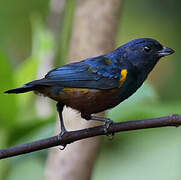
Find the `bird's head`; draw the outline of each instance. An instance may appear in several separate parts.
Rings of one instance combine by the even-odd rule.
[[[133,64],[136,67],[141,70],[141,69],[145,69],[152,70],[154,66],[158,61],[160,58],[171,54],[174,53],[174,49],[173,51],[172,49],[162,45],[157,41],[153,39],[149,38],[140,38],[131,41],[125,44],[119,48],[118,49],[120,53],[121,57],[127,60]]]

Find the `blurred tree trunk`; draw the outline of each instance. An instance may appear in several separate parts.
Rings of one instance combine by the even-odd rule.
[[[58,39],[58,35],[60,30],[60,23],[63,17],[63,12],[65,1],[66,0],[51,0],[50,3],[50,12],[48,22],[48,28],[52,35],[54,39],[54,42],[59,43],[55,40]],[[41,65],[39,67],[38,71],[37,78],[40,78],[53,68],[54,60],[56,56],[56,51],[54,50],[55,51],[47,52],[49,53],[45,55],[45,58],[43,55],[43,61],[41,61]],[[50,115],[51,115],[52,111],[51,105],[49,100],[48,99],[43,97],[44,96],[38,96],[37,99],[36,104],[36,108],[37,112],[40,117],[46,117]],[[54,45],[57,46],[57,44]],[[43,107],[42,105],[43,103]]]
[[[79,61],[85,58],[100,55],[108,52],[114,49],[115,41],[116,36],[119,23],[121,1],[119,0],[76,0],[77,6],[75,12],[73,31],[72,39],[71,43],[69,60],[72,61],[76,60]],[[76,142],[67,146],[65,150],[61,151],[57,148],[53,148],[50,153],[47,161],[46,174],[46,180],[87,180],[91,178],[92,169],[95,162],[97,153],[99,149],[100,141],[100,137],[95,137],[89,139]],[[68,130],[73,130],[85,128],[92,126],[98,125],[98,122],[88,121],[88,122],[83,119],[81,119],[79,114],[69,108],[65,108],[63,113],[65,124]],[[58,130],[59,132],[59,125]]]

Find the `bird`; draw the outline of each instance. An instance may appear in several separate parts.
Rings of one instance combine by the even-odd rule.
[[[42,79],[32,81],[27,83],[23,86],[13,89],[8,90],[4,93],[12,94],[10,93],[25,93],[31,91],[48,97],[56,101],[56,105],[60,121],[60,130],[59,136],[60,140],[67,131],[64,124],[62,113],[64,106],[70,107],[80,112],[82,119],[88,120],[105,121],[104,130],[107,133],[109,126],[114,122],[110,119],[91,115],[100,112],[113,108],[125,100],[133,94],[139,89],[159,60],[161,58],[176,52],[172,49],[162,45],[157,40],[150,38],[139,38],[130,41],[109,53],[102,55],[88,58],[79,62],[76,62],[61,66],[48,72]]]

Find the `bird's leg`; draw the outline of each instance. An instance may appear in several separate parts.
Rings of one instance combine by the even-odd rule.
[[[64,105],[65,104],[63,104],[59,102],[58,102],[56,106],[57,106],[57,110],[59,115],[60,123],[60,127],[61,131],[58,136],[58,137],[60,141],[62,137],[67,131],[64,124],[62,113]],[[66,143],[64,146],[63,144],[63,149],[60,150],[62,150],[66,147]]]
[[[105,122],[105,125],[104,130],[106,134],[108,130],[110,125],[114,123],[113,122],[111,119],[107,118],[99,117],[93,116],[92,115],[90,120],[93,120]]]
[[[98,121],[105,122],[104,132],[107,133],[110,125],[114,123],[111,119],[102,117],[98,117],[89,115],[87,116],[86,114],[86,116],[82,114],[81,113],[81,117],[87,120],[94,120]],[[113,134],[110,135],[113,137]]]

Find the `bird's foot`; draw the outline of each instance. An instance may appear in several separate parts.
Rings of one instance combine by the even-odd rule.
[[[111,119],[102,117],[90,116],[86,116],[83,114],[81,114],[82,118],[86,119],[87,120],[94,120],[98,121],[105,122],[104,129],[105,134],[111,138],[108,139],[112,140],[114,136],[114,133],[108,133],[108,128],[109,130],[110,125],[114,123]]]
[[[109,138],[109,140],[113,140],[114,136],[114,133],[108,133],[108,128],[109,130],[110,125],[114,123],[111,119],[107,118],[106,117],[105,124],[104,131]]]
[[[107,118],[105,118],[104,132],[107,134],[108,132],[108,128],[109,130],[110,125],[114,123],[111,119]],[[109,134],[108,133],[108,135],[109,135]]]
[[[58,140],[61,141],[63,136],[68,132],[66,130],[62,130],[59,134],[58,136]],[[64,150],[67,145],[68,144],[62,144],[60,148],[58,149],[63,150]]]

